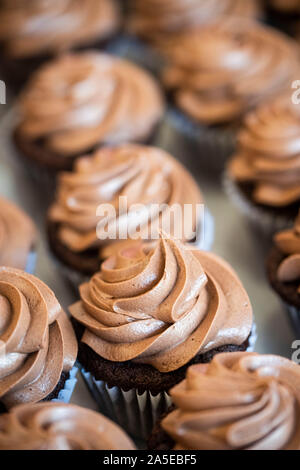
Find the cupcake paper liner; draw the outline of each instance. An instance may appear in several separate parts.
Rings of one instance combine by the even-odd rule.
[[[253,226],[263,233],[266,237],[270,238],[277,232],[287,228],[293,224],[293,220],[286,217],[273,214],[265,209],[257,206],[250,201],[239,188],[237,184],[231,179],[227,171],[225,171],[223,175],[223,187],[228,197],[237,208],[246,216]]]
[[[107,53],[113,54],[133,62],[142,67],[153,73],[154,75],[159,76],[162,69],[164,65],[164,60],[162,56],[153,48],[142,41],[135,37],[130,35],[125,34],[110,43],[106,49]]]
[[[197,241],[198,242],[190,243],[191,249],[196,249],[205,251],[209,251],[212,247],[214,240],[214,219],[209,210],[205,209],[203,229],[202,233]],[[84,283],[89,281],[91,276],[86,275],[79,272],[69,267],[58,259],[57,257],[53,256],[54,261],[59,265],[59,268],[74,290],[77,292],[79,286]]]
[[[59,391],[57,398],[56,398],[50,401],[54,402],[58,402],[69,403],[73,392],[77,382],[77,380],[76,376],[78,371],[78,367],[74,366],[70,371],[69,373],[69,377],[66,381],[64,385],[64,388]]]
[[[171,404],[171,398],[166,391],[155,395],[148,391],[141,394],[136,389],[132,389],[125,391],[116,386],[110,388],[107,383],[103,381],[95,379],[91,373],[81,367],[81,373],[88,388],[91,394],[99,406],[99,410],[122,427],[135,438],[140,438],[147,439],[160,416],[167,411]],[[246,351],[253,352],[257,336],[255,323],[253,323],[251,334],[249,338],[249,345]]]
[[[135,389],[125,391],[116,386],[111,388],[104,382],[96,379],[82,368],[81,372],[87,386],[98,405],[101,412],[117,423],[130,434],[135,438],[146,439],[150,434],[153,426],[161,414],[165,412],[171,404],[171,399],[169,395],[164,392],[154,395],[147,391],[141,394]]]
[[[289,316],[290,321],[294,330],[299,337],[300,335],[300,309],[294,306],[284,302],[284,306]]]
[[[166,118],[170,124],[177,132],[176,138],[183,139],[182,145],[189,143],[193,146],[194,152],[190,152],[190,156],[193,157],[193,162],[194,166],[198,165],[198,167],[213,172],[222,172],[228,159],[234,152],[236,144],[236,132],[232,129],[224,129],[205,126],[199,123],[195,122],[181,111],[175,107],[169,107]]]

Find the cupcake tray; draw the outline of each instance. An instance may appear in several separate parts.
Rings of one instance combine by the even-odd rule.
[[[223,192],[220,177],[216,174],[204,172],[197,163],[198,159],[197,150],[189,145],[188,138],[183,138],[170,121],[167,114],[159,130],[155,143],[177,157],[192,173],[201,187],[206,202],[206,206],[214,217],[215,229],[215,240],[213,246],[213,251],[226,259],[237,271],[248,293],[254,309],[258,335],[255,350],[262,353],[272,353],[291,358],[293,352],[292,344],[297,338],[297,333],[293,330],[288,317],[279,299],[269,286],[265,275],[264,260],[269,247],[232,205]],[[65,309],[73,302],[77,300],[74,291],[66,281],[59,267],[52,259],[48,252],[45,231],[45,212],[47,208],[46,200],[43,196],[43,191],[36,181],[30,178],[23,167],[19,162],[10,137],[16,117],[12,99],[8,97],[6,105],[0,105],[0,195],[9,198],[29,213],[36,223],[40,231],[40,241],[38,246],[37,261],[35,274],[50,286]],[[93,409],[98,409],[87,389],[82,378],[78,373],[78,383],[71,397],[71,402]],[[131,50],[128,45],[127,53]]]

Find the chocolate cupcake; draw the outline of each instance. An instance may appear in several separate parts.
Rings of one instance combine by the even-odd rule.
[[[139,0],[129,0],[128,27],[127,27],[130,32],[150,42],[159,48],[166,39],[174,38],[179,33],[193,29],[196,27],[203,26],[212,20],[228,15],[250,18],[257,17],[261,14],[258,0],[224,0],[220,1],[212,0],[163,0],[147,0],[142,2]]]
[[[203,28],[182,34],[165,45],[165,52],[169,60],[162,77],[164,84],[170,95],[174,108],[170,115],[172,121],[177,130],[191,138],[198,145],[198,161],[203,168],[222,169],[227,158],[234,152],[236,133],[240,126],[241,117],[247,112],[269,97],[273,97],[283,90],[289,89],[294,78],[297,78],[299,50],[296,42],[273,29],[248,20],[224,17],[222,21],[212,23]]]
[[[17,90],[21,87],[35,69],[45,62],[63,51],[81,49],[93,47],[102,47],[109,38],[116,33],[120,25],[120,14],[117,0],[87,0],[83,2],[79,0],[53,0],[49,1],[39,0],[18,0],[17,2],[9,0],[2,0],[0,7],[1,24],[0,39],[0,50],[1,54],[0,65],[2,73],[8,85]]]
[[[19,100],[21,118],[14,133],[14,139],[19,150],[21,159],[27,162],[31,172],[36,171],[39,181],[44,173],[53,182],[53,174],[63,170],[71,170],[76,158],[92,151],[104,144],[116,144],[129,141],[148,142],[152,137],[164,112],[163,98],[156,82],[147,72],[129,62],[110,55],[90,51],[85,53],[65,55],[42,67],[32,78]]]
[[[0,198],[0,266],[8,266],[21,269],[32,274],[35,268],[37,235],[37,231],[33,222],[25,213],[11,202],[1,197]]]
[[[11,409],[9,413],[0,416],[0,450],[135,450],[134,444],[119,427],[97,412],[78,406],[60,403],[40,403],[20,405]]]
[[[274,244],[270,252],[267,262],[267,270],[269,279],[272,286],[279,295],[286,306],[296,330],[300,335],[300,212],[295,221],[294,226],[290,229],[277,233],[274,237]]]
[[[77,355],[77,342],[70,321],[58,302],[53,293],[45,284],[34,276],[17,269],[5,267],[0,267],[0,349],[1,357],[0,364],[1,368],[0,387],[0,407],[8,409],[17,404],[30,403],[57,398],[62,401],[68,401],[75,383],[73,366]]]
[[[203,212],[203,198],[197,184],[185,168],[169,154],[158,148],[129,144],[120,146],[103,148],[97,151],[90,157],[83,157],[76,162],[73,172],[59,174],[56,198],[48,213],[48,235],[50,247],[68,278],[77,286],[99,270],[100,262],[140,236],[150,244],[158,235],[159,226],[185,242],[193,243],[202,248],[210,249],[213,239],[213,230],[210,230],[210,216]],[[191,209],[186,218],[183,213],[187,206]],[[108,214],[105,209],[109,203],[113,212]],[[100,208],[106,211],[100,215]],[[132,218],[135,205],[137,210]],[[122,227],[127,230],[122,234]],[[127,207],[123,207],[124,199]]]
[[[90,281],[80,286],[80,300],[69,308],[79,340],[79,361],[83,368],[83,374],[89,387],[102,409],[132,434],[137,436],[146,435],[151,429],[157,415],[167,409],[169,403],[168,390],[184,378],[187,367],[194,363],[207,363],[218,353],[228,351],[243,351],[253,344],[251,337],[253,322],[251,305],[247,294],[232,268],[225,262],[213,254],[191,249],[172,238],[162,235],[152,250],[138,241],[135,245],[125,249],[103,262],[100,271],[92,277]]]
[[[241,352],[217,355],[210,364],[193,365],[189,368],[185,379],[169,392],[176,407],[159,422],[149,440],[149,449],[155,450],[300,450],[300,365],[280,356]]]
[[[238,147],[236,153],[229,162],[225,179],[225,187],[230,198],[251,221],[266,234],[269,235],[292,224],[297,214],[300,202],[300,110],[299,105],[293,104],[291,98],[291,93],[287,93],[261,106],[247,116],[238,137]]]

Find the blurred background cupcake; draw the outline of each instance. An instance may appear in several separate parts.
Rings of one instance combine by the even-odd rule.
[[[32,403],[44,400],[48,401],[55,399],[68,402],[76,382],[75,377],[77,369],[73,368],[77,355],[77,343],[71,323],[51,290],[38,278],[17,269],[0,266],[0,306],[1,310],[0,323],[0,350],[1,358],[0,403],[1,411],[8,409],[15,405],[25,403]]]
[[[289,89],[293,80],[297,78],[299,51],[297,43],[283,34],[269,27],[247,20],[229,17],[210,24],[203,28],[176,35],[175,38],[164,44],[164,50],[168,58],[168,63],[162,76],[162,81],[169,95],[173,109],[171,113],[171,120],[177,131],[185,136],[192,137],[197,145],[197,162],[203,169],[222,170],[226,160],[234,150],[236,133],[240,126],[241,118],[245,113],[270,97],[274,97],[283,90]]]
[[[279,295],[283,301],[290,315],[293,325],[296,329],[297,333],[300,334],[300,211],[295,221],[294,226],[290,229],[279,232],[274,236],[273,245],[267,260],[267,271],[269,280],[273,288]]]
[[[53,185],[53,175],[60,170],[71,170],[74,162],[78,156],[91,152],[103,144],[116,144],[129,141],[146,143],[151,140],[164,113],[164,101],[158,84],[147,72],[130,62],[105,54],[89,51],[89,52],[65,55],[43,66],[32,78],[19,100],[20,119],[14,133],[14,140],[20,152],[20,158],[26,162],[30,172],[37,176],[38,181],[45,182],[48,178]]]
[[[158,148],[124,143],[122,146],[102,148],[89,157],[83,157],[76,162],[73,172],[60,173],[58,179],[55,199],[49,210],[47,220],[49,244],[63,271],[76,287],[99,269],[100,263],[119,249],[133,242],[132,238],[138,236],[153,244],[151,237],[153,226],[156,234],[170,218],[170,224],[167,230],[173,234],[180,232],[183,241],[208,250],[213,243],[213,225],[210,214],[205,210],[203,198],[195,180],[183,166],[169,154]],[[105,208],[109,203],[113,213],[101,213],[97,212],[101,207]],[[184,219],[185,204],[190,211]],[[138,206],[132,216],[133,205]],[[126,201],[126,207],[122,205],[122,200]],[[181,212],[173,215],[174,210]]]
[[[102,263],[100,271],[86,283],[80,286],[80,300],[69,308],[79,343],[78,359],[83,368],[83,375],[100,408],[133,435],[147,437],[158,415],[168,408],[169,403],[168,390],[184,378],[187,367],[194,363],[208,363],[219,352],[242,351],[253,346],[255,339],[252,310],[249,298],[236,274],[228,264],[214,254],[189,248],[180,242],[162,234],[152,250],[139,241],[129,247],[122,249]]]
[[[245,215],[259,228],[267,235],[271,235],[277,230],[283,229],[292,224],[298,212],[300,201],[300,106],[292,103],[292,89],[291,92],[278,97],[259,107],[245,118],[243,126],[238,135],[238,145],[236,153],[228,163],[225,179],[225,188],[230,198]]]
[[[21,269],[32,274],[34,273],[36,258],[37,230],[32,220],[20,209],[11,202],[1,197],[0,198],[0,266],[8,266]]]
[[[174,40],[178,34],[202,27],[211,21],[218,19],[226,15],[248,18],[262,18],[262,11],[258,0],[164,0],[125,0],[124,18],[125,34],[117,39],[112,47],[119,54],[129,58],[158,75],[164,63],[164,42]]]
[[[40,403],[20,405],[11,409],[10,412],[0,416],[0,450],[106,450],[135,450],[135,446],[128,436],[116,425],[99,413],[79,406],[60,403]]]
[[[160,48],[164,41],[176,38],[177,33],[184,32],[206,24],[211,21],[226,15],[251,18],[260,16],[261,10],[258,1],[254,0],[163,0],[128,0],[128,10],[127,27],[130,32],[149,42],[156,47]]]
[[[300,450],[300,365],[280,356],[241,352],[217,355],[209,365],[194,365],[189,368],[185,379],[170,391],[175,408],[167,414],[155,428],[149,441],[149,449],[155,450]]]
[[[3,76],[10,86],[17,90],[22,86],[34,70],[45,61],[64,51],[92,47],[97,48],[103,46],[108,39],[118,31],[120,24],[120,14],[117,0],[2,0],[0,6],[1,27],[0,34],[0,49],[1,55],[0,66]]]

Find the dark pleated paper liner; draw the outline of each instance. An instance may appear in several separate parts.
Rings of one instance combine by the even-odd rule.
[[[125,34],[120,36],[110,43],[105,51],[131,61],[144,68],[151,72],[156,76],[159,77],[164,65],[164,60],[162,56],[153,48],[139,39],[135,37],[130,35]]]
[[[226,162],[234,152],[236,145],[236,131],[230,128],[207,126],[202,125],[194,121],[174,106],[172,106],[168,109],[166,119],[169,124],[176,132],[176,139],[181,137],[183,140],[182,145],[189,144],[193,146],[193,152],[190,152],[190,158],[193,158],[193,165],[209,172],[220,173],[224,170]],[[187,158],[189,158],[189,153],[187,152]]]
[[[277,232],[292,226],[294,218],[292,217],[281,215],[276,215],[275,212],[270,211],[251,202],[251,201],[239,187],[230,177],[226,170],[223,175],[223,187],[228,197],[242,214],[247,217],[253,228],[258,230],[266,237],[270,238]]]
[[[140,393],[135,389],[125,391],[121,388],[116,386],[110,388],[107,383],[103,381],[95,379],[91,373],[81,367],[81,372],[87,386],[91,394],[97,403],[100,411],[118,424],[134,437],[137,438],[147,439],[151,433],[153,427],[161,415],[167,411],[171,404],[171,398],[167,392],[162,392],[155,395],[148,391]],[[247,352],[253,351],[257,337],[256,328],[256,324],[254,323],[248,342]]]
[[[191,249],[197,249],[205,251],[209,251],[212,247],[214,240],[214,219],[208,209],[205,209],[204,222],[203,227],[198,228],[201,233],[195,242],[190,243]],[[78,293],[78,287],[82,284],[89,281],[91,277],[76,270],[71,268],[61,261],[53,253],[52,257],[53,261],[57,264],[60,271],[67,280],[76,293]]]

